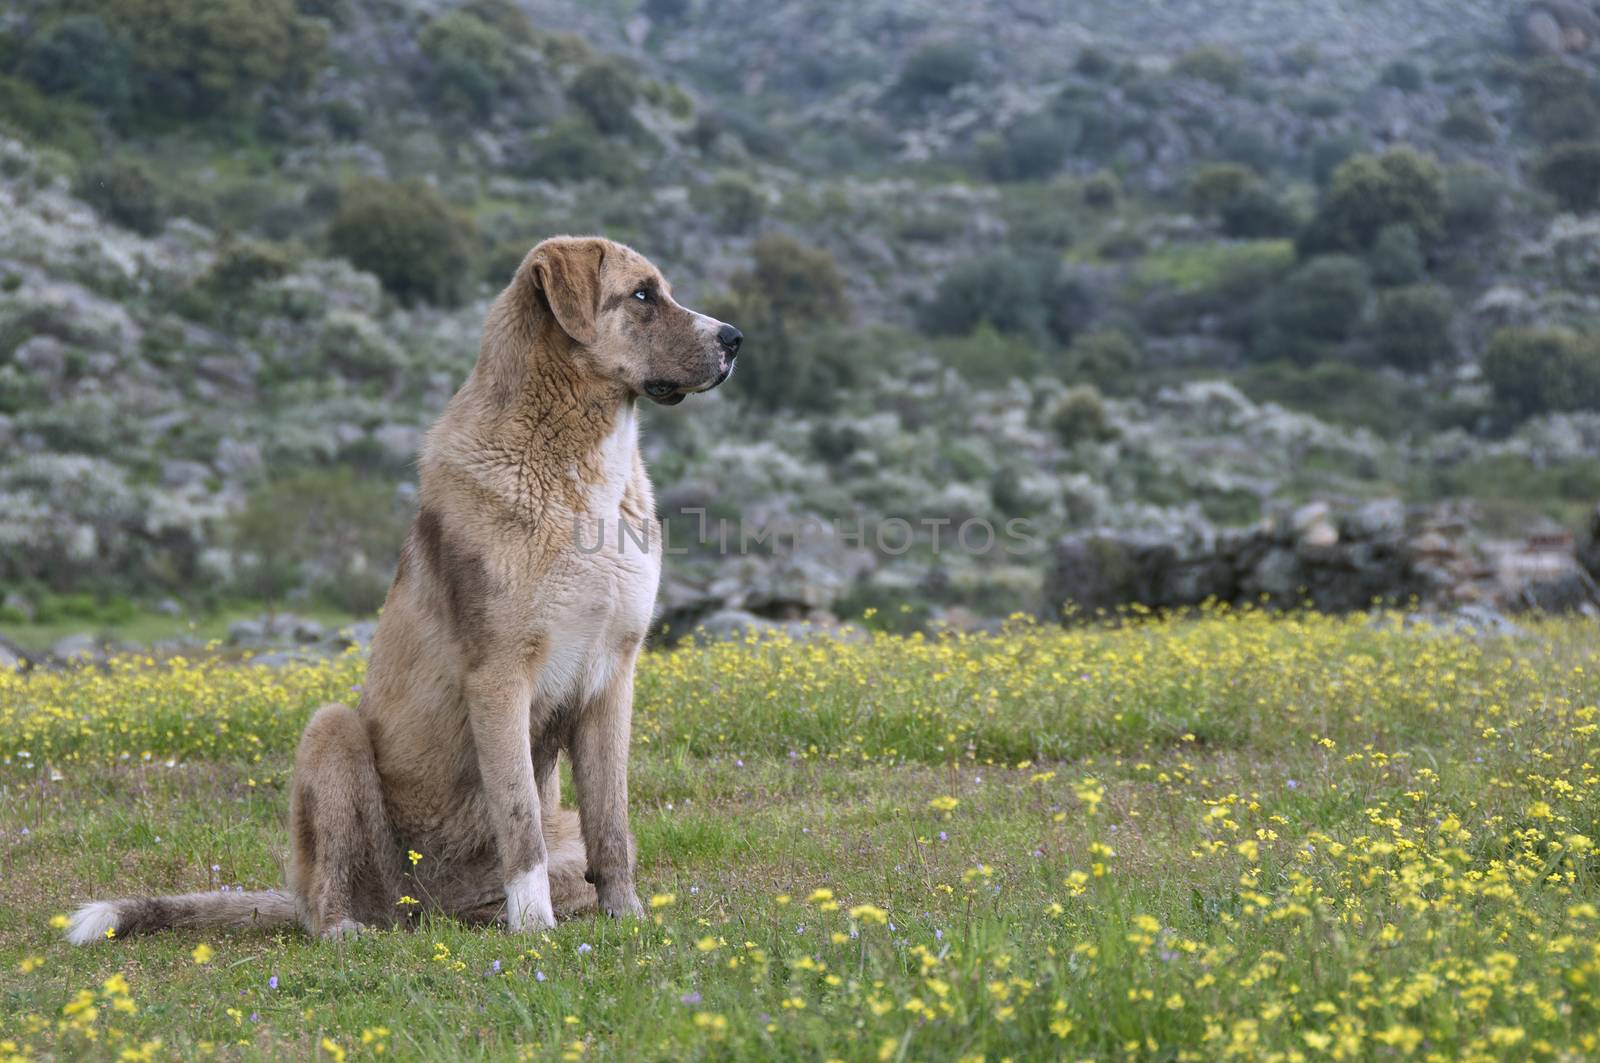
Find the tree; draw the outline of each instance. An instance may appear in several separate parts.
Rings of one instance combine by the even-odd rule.
[[[638,127],[631,111],[639,95],[634,73],[617,60],[599,60],[587,64],[574,79],[567,93],[573,103],[584,112],[602,134],[619,134],[633,132]]]
[[[1554,196],[1565,210],[1580,213],[1586,213],[1600,208],[1600,142],[1563,142],[1554,145],[1542,154],[1536,163],[1534,176],[1539,185]]]
[[[267,90],[293,92],[308,86],[322,65],[328,38],[325,22],[301,15],[293,0],[91,0],[92,11],[130,44],[138,105],[148,109],[194,117],[245,112],[254,107]]]
[[[506,35],[479,18],[463,11],[453,11],[431,22],[420,35],[419,42],[422,53],[429,61],[428,79],[435,104],[441,109],[479,118],[489,117],[508,86],[515,82],[518,72],[517,58]]]
[[[472,267],[478,233],[470,218],[450,205],[430,186],[419,183],[394,183],[374,178],[363,178],[350,183],[341,191],[338,209],[328,229],[328,242],[336,253],[377,276],[388,289],[405,302],[425,301],[447,305],[457,303],[466,295],[465,282],[476,273]]]
[[[1425,248],[1443,236],[1445,209],[1445,182],[1436,161],[1406,146],[1389,149],[1380,156],[1358,155],[1338,166],[1316,215],[1300,242],[1303,254],[1333,251],[1363,251],[1369,249],[1387,225],[1409,224]]]
[[[914,100],[947,96],[956,88],[972,80],[977,75],[977,60],[971,44],[960,41],[932,41],[922,45],[907,60],[900,76],[897,87],[901,94]]]
[[[110,113],[119,114],[126,110],[132,96],[132,63],[131,48],[126,36],[108,26],[99,16],[89,14],[69,16],[42,32],[36,42],[24,52],[19,68],[21,73],[45,92],[74,98]]]
[[[1195,171],[1185,187],[1185,197],[1189,210],[1202,217],[1219,215],[1227,206],[1260,187],[1260,178],[1253,170],[1239,163],[1208,163]]]
[[[1012,254],[994,253],[961,261],[941,279],[932,296],[921,308],[919,315],[923,329],[933,335],[968,335],[981,323],[986,321],[1001,333],[1040,336],[1045,324],[1045,299],[1037,267]]]
[[[1446,359],[1452,349],[1450,327],[1455,307],[1447,291],[1432,285],[1414,285],[1392,289],[1378,297],[1375,326],[1375,342],[1378,352],[1389,364],[1410,372],[1424,372]]]
[[[1481,368],[1492,389],[1497,406],[1509,419],[1518,420],[1547,412],[1600,408],[1600,343],[1566,328],[1509,328],[1498,332],[1481,358]]]
[[[1600,104],[1589,76],[1583,70],[1556,57],[1543,57],[1525,65],[1520,72],[1521,109],[1524,122],[1538,139],[1545,142],[1588,139],[1600,131]]]
[[[764,406],[809,405],[826,400],[851,378],[860,356],[836,329],[849,315],[850,309],[838,266],[827,250],[805,246],[782,234],[768,233],[753,242],[751,265],[732,276],[730,292],[707,309],[742,329],[760,349],[739,363],[740,391]]]
[[[1279,287],[1268,293],[1261,308],[1262,327],[1258,331],[1255,354],[1263,358],[1286,357],[1300,364],[1309,364],[1322,358],[1330,349],[1349,338],[1360,320],[1370,293],[1367,271],[1361,261],[1350,256],[1330,255],[1313,258],[1294,271]]]

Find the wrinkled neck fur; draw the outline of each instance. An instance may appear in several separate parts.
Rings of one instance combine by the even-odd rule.
[[[442,464],[466,475],[524,516],[534,517],[556,505],[579,513],[614,508],[633,467],[638,438],[633,396],[623,386],[598,379],[581,363],[573,341],[563,332],[536,292],[516,283],[501,294],[488,315],[478,363],[466,384],[452,401],[436,432],[438,445],[429,447],[423,470],[425,480],[431,464]]]

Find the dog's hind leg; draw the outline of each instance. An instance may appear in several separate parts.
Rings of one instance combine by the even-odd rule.
[[[353,709],[335,704],[322,707],[308,723],[298,747],[291,785],[290,820],[291,848],[289,880],[309,932],[334,938],[372,925],[385,926],[393,924],[403,876],[402,856],[387,817],[372,747],[363,722]]]

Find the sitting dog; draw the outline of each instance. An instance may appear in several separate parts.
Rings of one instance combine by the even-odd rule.
[[[334,938],[367,927],[392,927],[423,908],[526,931],[553,927],[556,917],[594,905],[614,916],[638,914],[627,783],[634,668],[651,618],[662,559],[652,489],[639,453],[635,402],[641,395],[670,406],[729,378],[743,337],[737,328],[679,306],[659,271],[638,252],[606,239],[557,237],[535,246],[489,311],[477,365],[427,436],[420,458],[420,500],[376,634],[359,705],[327,705],[314,714],[300,740],[291,781],[288,888],[92,902],[72,916],[67,937],[78,944],[170,927],[269,926],[299,921],[312,933]],[[578,813],[559,808],[558,752],[570,759]],[[419,908],[398,906],[411,893]]]

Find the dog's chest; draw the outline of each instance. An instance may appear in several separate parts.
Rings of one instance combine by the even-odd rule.
[[[650,622],[660,573],[659,553],[655,550],[638,548],[630,541],[619,551],[614,540],[592,554],[574,557],[561,575],[550,582],[539,634],[543,654],[536,683],[536,702],[555,708],[581,704],[601,693],[622,667],[627,667]]]

